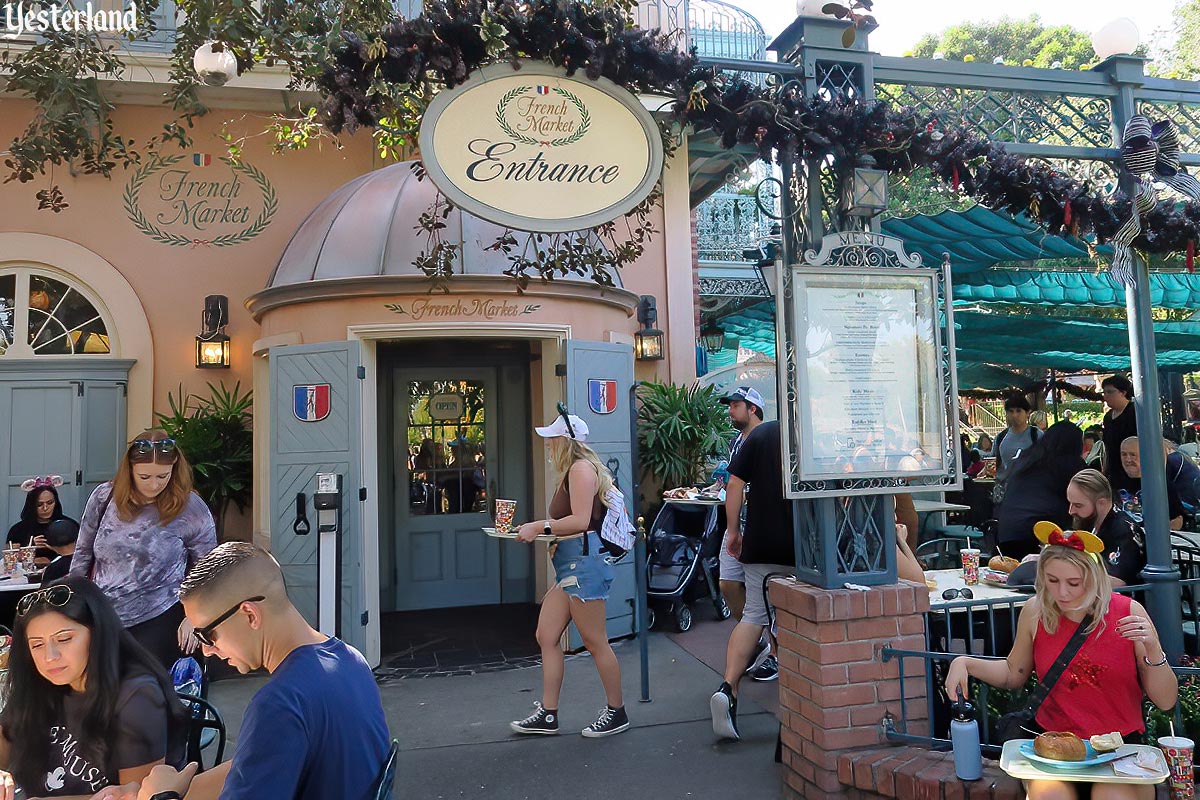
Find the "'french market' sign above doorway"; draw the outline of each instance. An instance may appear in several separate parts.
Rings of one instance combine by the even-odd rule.
[[[450,201],[477,216],[514,229],[539,232],[560,232],[586,229],[609,222],[632,210],[650,193],[662,173],[663,147],[657,124],[636,96],[607,79],[590,80],[581,72],[569,78],[564,70],[542,61],[523,60],[518,71],[505,61],[480,68],[462,85],[437,93],[423,117],[419,140],[422,161],[433,182]]]
[[[265,175],[246,161],[200,153],[189,153],[155,157],[137,169],[127,184],[122,196],[124,211],[136,228],[155,241],[172,246],[191,247],[202,245],[221,247],[236,245],[254,238],[269,225],[278,207],[276,191]]]

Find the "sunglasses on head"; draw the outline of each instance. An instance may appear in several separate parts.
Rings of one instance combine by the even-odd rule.
[[[36,605],[44,604],[57,608],[61,608],[68,604],[73,596],[73,590],[67,585],[57,585],[30,593],[19,600],[16,607],[16,617],[23,617]]]
[[[156,455],[174,461],[178,455],[176,439],[165,438],[158,440],[134,439],[129,448],[129,456],[132,463],[147,463],[155,460]]]
[[[561,401],[557,405],[557,409],[559,414],[565,422],[570,439],[576,439],[576,437],[569,415],[565,406]]]
[[[973,599],[973,593],[971,589],[963,587],[965,588],[947,588],[942,594],[942,598],[945,600],[953,600],[960,597],[963,599],[969,600]]]
[[[231,608],[219,616],[207,625],[199,628],[195,628],[193,632],[196,638],[200,643],[209,647],[214,647],[214,640],[212,635],[215,629],[221,624],[236,614],[243,604],[249,602],[260,602],[265,600],[265,596],[255,596],[240,601]]]

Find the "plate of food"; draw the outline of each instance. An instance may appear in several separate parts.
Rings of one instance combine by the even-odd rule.
[[[663,492],[663,498],[668,501],[685,502],[703,504],[720,504],[722,501],[718,495],[704,493],[693,488],[681,487]]]
[[[1085,742],[1073,733],[1065,732],[1046,732],[1029,741],[1023,742],[1019,748],[1020,754],[1038,765],[1060,770],[1077,770],[1110,762],[1122,757],[1118,749],[1125,744],[1118,732],[1096,736]]]

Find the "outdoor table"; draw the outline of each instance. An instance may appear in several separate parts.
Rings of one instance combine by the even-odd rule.
[[[966,505],[941,501],[914,499],[913,503],[915,511],[919,513],[960,512],[970,511],[971,507]]]
[[[1116,751],[1123,757],[1141,752],[1152,752],[1158,756],[1159,773],[1150,777],[1137,777],[1116,774],[1111,762],[1074,770],[1064,770],[1042,767],[1026,758],[1019,750],[1020,746],[1032,739],[1016,739],[1004,743],[1000,761],[1001,768],[1012,777],[1023,780],[1055,780],[1067,782],[1092,782],[1151,785],[1160,783],[1169,777],[1165,755],[1156,747],[1145,745],[1124,745]]]
[[[959,597],[952,600],[943,600],[942,593],[947,589],[965,587],[961,568],[955,569],[926,571],[926,579],[936,584],[936,589],[930,589],[930,610],[926,615],[926,636],[930,649],[951,652],[953,643],[961,640],[965,654],[976,654],[975,640],[983,640],[983,655],[1005,656],[1011,648],[1017,610],[1030,598],[1029,594],[981,583],[970,587],[973,596],[970,600]]]

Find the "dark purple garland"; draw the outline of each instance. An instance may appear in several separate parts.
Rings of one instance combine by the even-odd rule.
[[[969,129],[945,125],[910,108],[896,108],[883,101],[806,98],[797,83],[760,87],[701,65],[695,55],[680,53],[661,32],[628,28],[619,10],[563,0],[539,0],[531,4],[474,0],[431,1],[421,16],[392,24],[368,41],[350,32],[319,86],[325,98],[321,111],[324,124],[334,133],[376,126],[386,113],[368,91],[374,80],[411,85],[457,86],[477,67],[493,60],[482,30],[499,31],[490,43],[515,62],[519,58],[541,59],[590,77],[604,76],[631,91],[672,96],[674,120],[700,131],[715,131],[725,146],[752,145],[763,159],[798,162],[832,156],[835,169],[845,171],[870,154],[879,168],[900,175],[925,166],[941,180],[991,209],[1026,214],[1053,234],[1092,237],[1098,243],[1108,242],[1131,212],[1125,195],[1107,196],[1043,164],[1028,161]],[[1182,252],[1200,236],[1200,203],[1162,200],[1142,220],[1142,234],[1133,242],[1136,249],[1159,254]],[[376,38],[386,46],[386,56],[371,57]]]

